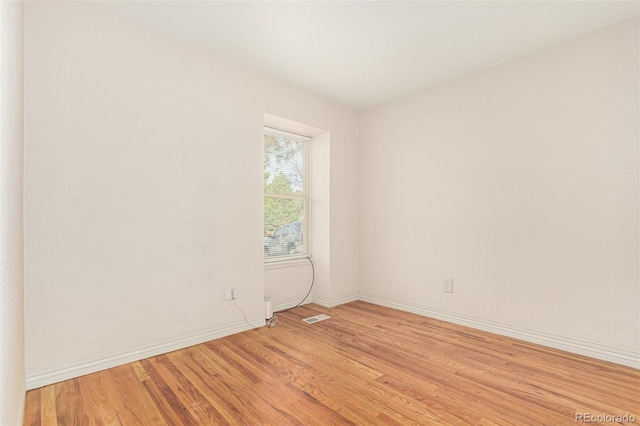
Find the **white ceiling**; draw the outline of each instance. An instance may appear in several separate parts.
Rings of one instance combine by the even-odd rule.
[[[621,20],[639,13],[640,2],[594,1],[367,1],[345,2],[338,1],[296,2],[265,1],[253,2],[231,1],[104,1],[97,6],[153,30],[167,34],[265,74],[329,98],[338,103],[358,109],[367,108],[475,71],[490,65]]]

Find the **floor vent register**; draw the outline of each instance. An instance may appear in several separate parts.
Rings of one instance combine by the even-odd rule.
[[[330,316],[324,314],[320,314],[318,315],[303,319],[303,321],[312,324],[310,323],[314,323],[331,318]]]

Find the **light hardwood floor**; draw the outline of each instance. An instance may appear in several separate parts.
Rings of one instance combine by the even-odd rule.
[[[256,329],[192,347],[33,390],[27,393],[25,425],[220,425],[224,424],[273,425],[375,425],[381,424],[458,425],[576,425],[576,413],[590,413],[595,416],[632,414],[640,425],[640,371],[363,302],[354,302],[331,309],[309,304],[281,314],[276,327]],[[332,319],[307,325],[300,319],[324,312]]]

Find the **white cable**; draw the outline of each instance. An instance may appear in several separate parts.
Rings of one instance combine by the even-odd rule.
[[[233,299],[232,299],[236,308],[242,312],[244,321],[252,328],[256,328],[257,327],[253,325],[247,320],[246,313],[237,303],[235,298]]]

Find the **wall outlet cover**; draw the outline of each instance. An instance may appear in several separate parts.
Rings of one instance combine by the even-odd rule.
[[[224,299],[225,301],[229,301],[234,299],[237,298],[237,292],[236,287],[227,287],[225,290],[225,295]]]

